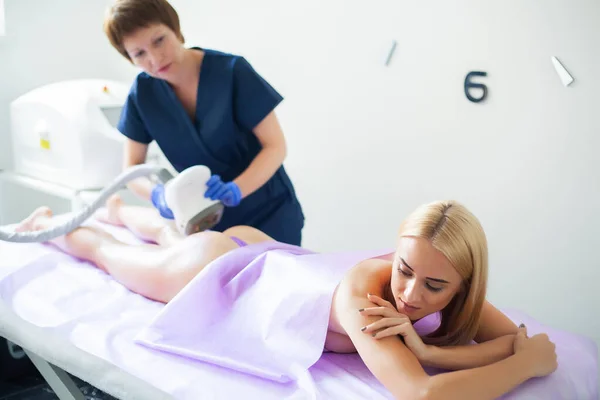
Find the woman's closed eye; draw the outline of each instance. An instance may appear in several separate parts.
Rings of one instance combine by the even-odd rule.
[[[435,292],[439,292],[444,288],[442,287],[434,286],[429,283],[426,283],[427,288]]]
[[[432,285],[431,283],[427,282],[426,282],[425,286],[430,290],[434,292],[440,292],[442,289],[443,291],[443,286]],[[412,277],[412,272],[404,270],[405,269],[399,268],[398,267],[399,272],[403,275],[407,277]]]
[[[400,272],[401,273],[405,276],[410,277],[412,276],[412,273],[401,268],[398,268],[398,269]]]

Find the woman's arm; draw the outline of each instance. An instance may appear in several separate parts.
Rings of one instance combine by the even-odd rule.
[[[425,356],[421,361],[424,365],[447,369],[465,369],[487,365],[505,359],[513,354],[513,344],[518,328],[507,316],[486,301],[483,307],[480,327],[475,338],[476,344],[471,345],[442,347],[429,346]]]
[[[439,374],[431,377],[428,385],[426,399],[458,399],[496,399],[513,390],[521,384],[533,377],[530,365],[524,355],[514,355],[501,361],[482,367]]]
[[[257,125],[254,131],[262,146],[262,149],[244,172],[237,177],[234,181],[237,185],[242,193],[243,198],[254,192],[268,181],[282,164],[287,154],[287,150],[285,138],[278,120],[274,111],[272,111]]]
[[[479,344],[441,347],[429,345],[425,354],[420,360],[423,365],[426,366],[452,370],[466,369],[488,365],[502,360],[513,355],[513,347],[515,335],[507,335]]]
[[[463,399],[467,398],[488,399],[495,399],[515,388],[532,376],[532,360],[523,353],[510,356],[503,360],[487,366],[431,376],[426,374],[416,357],[402,342],[398,336],[392,336],[377,340],[361,332],[361,328],[377,321],[378,317],[364,316],[357,310],[372,306],[364,294],[369,292],[381,295],[376,278],[369,276],[384,261],[368,260],[351,270],[339,287],[335,294],[333,308],[342,326],[353,342],[359,354],[369,369],[382,384],[398,399]]]
[[[137,142],[130,139],[126,138],[124,149],[124,168],[127,168],[144,163],[147,157],[148,145],[143,143]],[[150,200],[151,194],[154,184],[146,177],[141,177],[130,181],[127,185],[128,189],[130,190],[139,197],[144,200]]]

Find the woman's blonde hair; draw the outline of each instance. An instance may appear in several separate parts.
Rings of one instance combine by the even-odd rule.
[[[460,290],[451,301],[441,312],[441,323],[437,330],[422,338],[425,343],[439,346],[468,344],[473,340],[479,327],[482,309],[486,297],[488,268],[488,255],[487,240],[483,229],[479,221],[466,207],[455,201],[436,201],[419,207],[409,215],[400,228],[399,237],[416,237],[426,239],[450,261],[463,280]]]

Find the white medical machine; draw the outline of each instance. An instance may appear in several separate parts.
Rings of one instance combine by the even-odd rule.
[[[131,83],[99,79],[76,79],[48,84],[25,93],[13,101],[10,106],[10,114],[14,167],[12,171],[2,171],[2,182],[12,182],[12,187],[21,187],[66,199],[71,202],[71,210],[78,210],[94,201],[104,187],[110,184],[123,170],[123,145],[125,137],[116,129]],[[154,141],[149,147],[146,163],[163,166],[174,175],[178,174]],[[139,201],[134,196],[124,193],[133,202]]]
[[[15,173],[38,179],[47,182],[59,184],[76,190],[89,190],[100,189],[109,183],[122,172],[123,147],[124,137],[115,129],[130,86],[116,81],[93,80],[75,80],[53,83],[35,89],[19,97],[11,103],[10,114]]]

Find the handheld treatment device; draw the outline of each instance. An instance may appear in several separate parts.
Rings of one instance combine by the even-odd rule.
[[[210,170],[205,166],[193,166],[183,171],[175,177],[165,168],[148,164],[144,164],[131,167],[118,176],[114,181],[103,190],[95,201],[61,225],[46,230],[29,232],[15,232],[0,228],[0,240],[10,242],[28,243],[37,242],[44,242],[69,233],[78,227],[98,209],[104,206],[106,201],[111,195],[124,188],[128,182],[143,176],[153,177],[165,185],[165,198],[173,213],[176,225],[180,232],[186,235],[206,230],[211,228],[220,222],[224,208],[221,202],[208,199],[203,196],[207,188],[206,183],[210,177]]]
[[[216,225],[221,219],[224,207],[221,202],[208,199],[203,196],[207,188],[206,182],[210,179],[211,173],[209,169],[205,166],[193,166],[181,172],[176,178],[169,181],[165,184],[165,199],[173,213],[177,227],[181,233],[188,235],[209,229]]]

